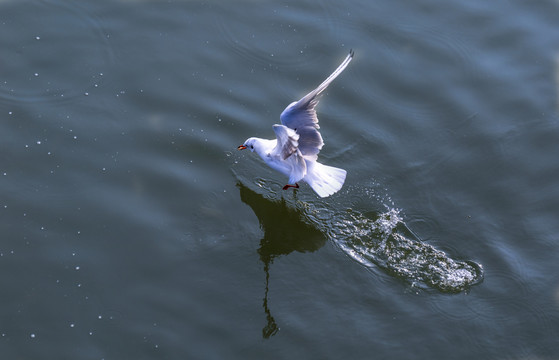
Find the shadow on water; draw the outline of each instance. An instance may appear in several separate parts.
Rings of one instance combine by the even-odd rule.
[[[304,217],[300,210],[290,207],[283,198],[279,201],[272,201],[246,187],[242,183],[238,182],[241,200],[251,207],[257,217],[264,234],[258,250],[259,256],[264,265],[265,277],[265,291],[263,305],[267,320],[266,324],[262,331],[263,338],[268,338],[276,334],[279,329],[270,311],[268,304],[269,274],[271,265],[276,257],[289,254],[294,251],[301,252],[313,252],[325,245],[326,239],[323,233],[311,225],[303,221]]]
[[[388,274],[404,281],[416,289],[434,289],[442,293],[454,294],[468,291],[473,286],[483,281],[483,266],[473,261],[454,259],[446,253],[423,241],[408,228],[400,214],[400,210],[384,204],[384,210],[377,212],[363,212],[355,209],[355,201],[365,206],[375,199],[368,189],[353,188],[345,195],[335,196],[326,200],[316,198],[313,194],[301,192],[294,197],[284,196],[288,193],[281,190],[281,185],[265,179],[248,179],[242,175],[246,171],[238,172],[233,168],[242,200],[251,207],[258,218],[264,234],[258,251],[266,273],[266,288],[263,306],[269,322],[262,332],[266,339],[279,331],[268,307],[268,286],[270,265],[275,257],[288,254],[294,251],[305,252],[318,250],[328,240],[333,242],[350,257],[367,268],[381,269]]]

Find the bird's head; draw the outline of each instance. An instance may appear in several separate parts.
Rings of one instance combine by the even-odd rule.
[[[238,150],[250,149],[252,153],[255,149],[255,143],[257,139],[255,138],[250,138],[246,140],[243,145],[238,146]]]

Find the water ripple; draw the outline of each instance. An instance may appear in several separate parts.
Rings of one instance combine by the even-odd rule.
[[[365,267],[377,267],[417,288],[433,288],[442,292],[455,293],[466,291],[472,286],[483,281],[483,267],[472,261],[453,260],[448,254],[420,240],[406,225],[400,215],[400,211],[388,205],[385,211],[367,214],[343,204],[345,196],[352,197],[343,193],[337,194],[326,200],[313,199],[310,195],[306,200],[300,199],[308,195],[295,193],[293,197],[286,193],[271,190],[281,188],[280,184],[260,179],[250,180],[242,175],[253,171],[237,171],[232,169],[238,181],[248,188],[264,197],[272,203],[280,201],[297,210],[306,221],[322,232],[350,257]]]
[[[237,13],[232,16],[230,8],[216,12],[223,16],[215,16],[215,26],[224,42],[231,50],[247,60],[251,64],[256,64],[264,68],[297,69],[316,62],[325,51],[306,51],[323,46],[315,40],[309,43],[308,38],[315,36],[319,38],[325,26],[329,31],[336,32],[335,15],[326,8],[317,3],[307,7],[302,6],[298,12],[293,12],[289,7],[280,5],[272,7],[255,3],[251,5],[255,8],[262,7],[250,14],[244,11]],[[258,18],[254,19],[253,13],[258,13]],[[250,19],[243,21],[249,15]],[[307,34],[307,36],[300,36],[300,34]],[[255,27],[255,21],[259,25]]]
[[[102,28],[99,20],[77,2],[21,1],[2,5],[2,11],[5,19],[0,36],[0,45],[4,50],[2,68],[0,72],[2,80],[0,84],[0,102],[12,103],[45,102],[65,102],[80,96],[86,96],[101,84],[108,65],[113,62],[113,52],[108,40],[108,36]]]

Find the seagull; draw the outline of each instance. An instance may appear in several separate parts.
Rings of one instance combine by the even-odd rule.
[[[330,196],[341,189],[346,177],[346,171],[340,168],[324,165],[317,161],[318,155],[324,143],[319,131],[318,118],[315,109],[321,96],[332,81],[342,73],[354,56],[354,51],[350,50],[349,54],[331,75],[316,88],[298,101],[293,102],[287,106],[280,116],[281,124],[272,125],[277,139],[270,140],[253,137],[246,140],[243,145],[238,146],[237,150],[249,149],[256,152],[270,167],[289,177],[288,184],[284,185],[283,190],[290,188],[299,188],[298,181],[306,181],[320,197]]]

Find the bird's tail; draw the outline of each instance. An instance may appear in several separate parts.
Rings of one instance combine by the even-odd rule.
[[[307,173],[304,179],[320,197],[326,197],[331,195],[340,190],[344,183],[346,176],[346,171],[342,169],[324,165],[317,162],[307,162]]]

